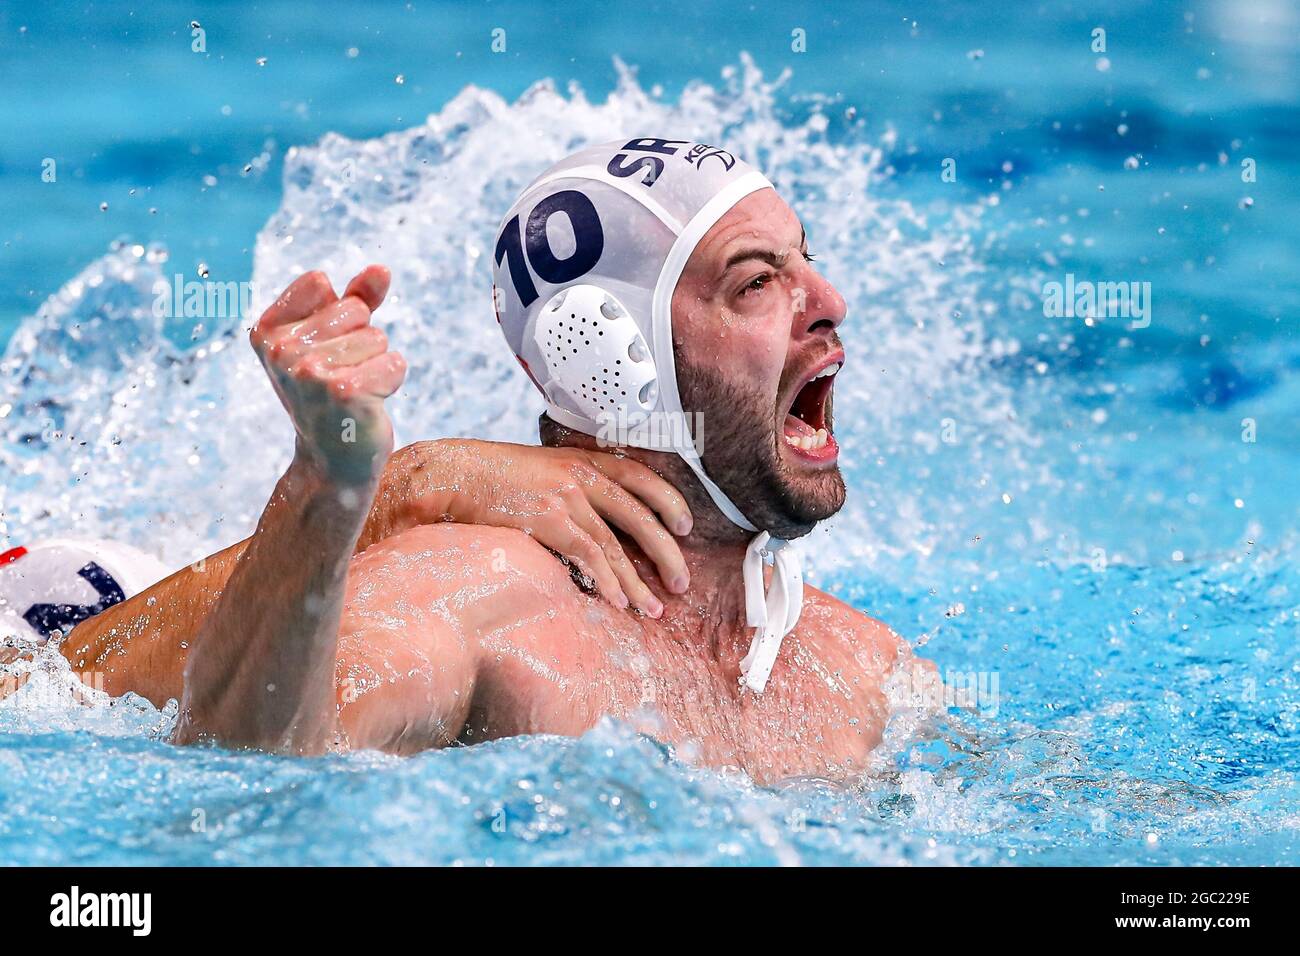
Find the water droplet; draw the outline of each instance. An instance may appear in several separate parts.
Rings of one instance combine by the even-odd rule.
[[[402,85],[405,83],[405,79],[404,74],[397,74],[394,81],[398,85]]]

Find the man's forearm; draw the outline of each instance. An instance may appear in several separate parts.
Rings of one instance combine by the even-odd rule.
[[[210,737],[223,742],[300,753],[321,752],[331,740],[335,722],[334,670],[340,617],[349,561],[363,526],[375,487],[338,486],[323,479],[316,471],[295,461],[281,480],[218,599],[197,630],[185,671],[185,690],[174,740],[182,744]]]

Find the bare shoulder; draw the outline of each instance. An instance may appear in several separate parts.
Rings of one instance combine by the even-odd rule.
[[[552,613],[561,587],[579,595],[562,563],[521,531],[447,523],[417,527],[374,544],[352,560],[340,623],[336,675],[341,725],[351,746],[406,753],[453,743],[467,719],[480,675],[480,636],[504,625]]]
[[[451,632],[470,645],[478,635],[511,624],[518,624],[543,613],[549,614],[582,597],[563,562],[521,530],[451,523],[417,526],[373,545],[354,559],[349,571],[342,632],[376,626],[390,628],[393,621],[402,621],[407,632]]]
[[[410,592],[413,588],[426,595],[449,594],[471,587],[483,586],[545,590],[573,584],[564,564],[527,534],[513,529],[445,522],[418,526],[373,544],[353,560],[351,579],[381,579],[382,588],[370,587],[355,596],[362,598],[387,590]]]
[[[911,646],[889,626],[827,593],[805,584],[803,609],[800,620],[800,632],[806,642],[812,644],[821,656],[844,663],[851,663],[861,669],[883,677],[889,673],[903,660],[911,656]]]

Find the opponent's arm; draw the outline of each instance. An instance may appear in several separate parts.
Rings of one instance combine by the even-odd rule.
[[[624,456],[573,448],[548,448],[464,439],[447,439],[413,444],[393,453],[357,550],[411,527],[445,521],[518,529],[577,566],[607,600],[619,607],[633,606],[656,618],[663,608],[639,576],[615,534],[615,529],[629,536],[652,562],[667,591],[684,594],[690,579],[674,536],[689,534],[693,520],[683,495],[648,467]]]
[[[444,521],[512,528],[524,531],[572,563],[617,607],[632,605],[655,617],[660,604],[636,573],[613,529],[626,533],[653,562],[668,591],[683,593],[690,579],[674,537],[691,531],[691,515],[683,497],[670,485],[641,463],[615,455],[568,448],[552,449],[459,439],[419,442],[390,455],[356,551],[417,525]],[[180,694],[184,664],[196,635],[252,541],[251,537],[182,569],[143,592],[79,624],[60,648],[76,670],[103,674],[103,688],[113,697],[132,690],[159,706]]]

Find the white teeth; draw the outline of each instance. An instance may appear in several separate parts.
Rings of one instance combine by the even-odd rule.
[[[804,450],[817,450],[822,448],[827,444],[829,437],[827,430],[821,427],[813,435],[795,436],[787,435],[783,436],[788,445]]]
[[[815,376],[814,375],[814,380],[824,377],[829,377],[835,375],[841,368],[841,363],[833,363]]]

